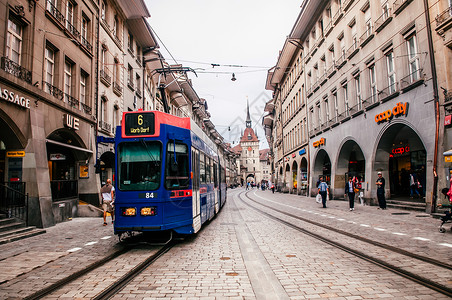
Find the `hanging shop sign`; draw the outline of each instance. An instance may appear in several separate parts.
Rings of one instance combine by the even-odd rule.
[[[293,153],[292,156],[292,158],[295,158],[296,157],[296,153]]]
[[[24,157],[25,155],[25,151],[7,151],[6,153],[6,157]]]
[[[313,142],[313,147],[314,147],[316,148],[322,146],[320,145],[325,145],[325,138],[322,138],[318,141]]]
[[[410,146],[408,145],[400,145],[400,146],[392,148],[391,152],[390,157],[394,157],[401,156],[405,154],[410,152]]]
[[[0,86],[0,99],[7,101],[19,106],[30,109],[30,99],[26,98],[23,96],[16,94],[12,91],[10,91]]]
[[[50,154],[50,159],[51,161],[55,161],[66,160],[66,156],[64,154],[58,153],[53,153],[55,154]]]
[[[452,123],[452,115],[447,115],[446,117],[445,115],[444,126],[446,126],[451,125]]]
[[[64,126],[68,128],[70,128],[75,130],[79,130],[79,126],[80,122],[79,118],[77,118],[69,114],[64,114]]]
[[[387,121],[388,121],[394,117],[405,115],[406,117],[408,110],[408,102],[404,103],[400,102],[396,104],[396,105],[392,110],[388,110],[376,115],[375,118],[375,122],[377,123],[381,123]]]
[[[452,162],[452,156],[445,156],[445,162]]]
[[[306,149],[304,148],[299,151],[299,155],[302,155],[306,153]]]
[[[79,178],[89,178],[89,168],[88,164],[81,164],[79,167]]]

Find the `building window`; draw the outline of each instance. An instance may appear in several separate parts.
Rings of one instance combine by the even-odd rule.
[[[390,52],[386,53],[387,73],[388,77],[388,84],[389,94],[393,94],[396,90],[396,76],[394,64],[394,54],[392,50]]]
[[[337,118],[339,115],[339,109],[337,93],[335,90],[332,94],[334,105],[335,118]]]
[[[324,102],[325,118],[325,122],[328,122],[330,119],[329,108],[329,104],[328,97],[326,97],[324,98]]]
[[[359,75],[355,77],[354,78],[355,83],[356,101],[357,109],[358,111],[362,109],[361,89],[360,75],[359,77]]]
[[[105,2],[106,1],[102,1],[101,8],[101,19],[104,21],[106,21],[106,14],[107,6]]]
[[[81,30],[81,35],[82,39],[86,42],[88,41],[88,20],[84,17],[82,17]]]
[[[133,35],[129,33],[128,36],[128,49],[131,54],[135,53],[134,52],[133,49],[134,51],[133,42]]]
[[[106,71],[107,58],[106,54],[107,56],[107,49],[103,46],[102,45],[101,54],[101,70]]]
[[[322,123],[322,114],[320,102],[319,101],[316,105],[317,109],[317,115],[318,121],[317,123],[319,127],[320,127],[320,126]]]
[[[343,85],[344,107],[344,111],[346,116],[350,115],[349,114],[349,104],[348,85],[347,83]]]
[[[87,82],[88,76],[82,69],[80,79],[80,95],[79,99],[80,103],[80,111],[82,108],[82,104],[86,104],[87,94]]]
[[[417,51],[416,35],[412,35],[407,39],[408,59],[410,76],[411,82],[418,80],[420,78],[419,73],[419,59]]]
[[[134,89],[133,78],[133,69],[131,65],[128,65],[128,76],[127,78],[128,82],[128,86],[132,89]]]
[[[71,1],[67,1],[66,8],[66,28],[71,32],[73,32],[72,27],[73,29],[74,19],[74,6],[72,2]]]
[[[64,69],[64,92],[66,95],[67,96],[71,96],[72,78],[72,64],[68,61],[66,59]]]
[[[54,85],[54,78],[55,58],[55,54],[54,50],[48,47],[46,47],[45,52],[44,76],[45,81],[48,83],[45,87],[45,91],[49,93],[50,93],[50,86],[48,85]]]
[[[369,67],[369,78],[371,97],[371,103],[375,103],[377,99],[377,88],[376,75],[375,66],[374,64],[370,66]]]
[[[23,33],[23,29],[21,24],[10,15],[8,22],[7,42],[6,49],[6,57],[20,66],[21,60],[22,43]]]
[[[118,37],[118,19],[117,15],[114,16],[113,27],[112,32],[114,37]]]

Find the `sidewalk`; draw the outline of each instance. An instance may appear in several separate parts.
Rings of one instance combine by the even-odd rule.
[[[333,226],[342,230],[359,235],[384,243],[403,248],[408,251],[413,252],[444,261],[449,261],[452,250],[452,240],[451,223],[445,224],[446,233],[440,233],[438,229],[441,221],[424,212],[411,211],[391,208],[384,210],[378,209],[378,206],[363,206],[355,202],[354,211],[350,211],[348,201],[340,200],[328,200],[326,209],[322,208],[322,204],[316,203],[315,198],[289,194],[275,193],[254,189],[248,195],[252,198],[267,204],[273,203],[283,209],[307,219],[327,225]]]

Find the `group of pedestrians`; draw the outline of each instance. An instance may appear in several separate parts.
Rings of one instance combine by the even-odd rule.
[[[355,196],[358,194],[358,198],[360,199],[361,205],[364,205],[363,195],[361,190],[362,188],[360,180],[355,177],[349,176],[349,179],[345,186],[345,190],[344,192],[346,199],[348,196],[349,203],[349,207],[350,211],[354,211]],[[377,172],[378,177],[375,183],[377,187],[377,196],[379,205],[378,209],[386,209],[385,188],[385,180],[383,177],[381,172]],[[329,197],[329,191],[327,183],[325,181],[323,176],[320,177],[317,183],[318,193],[322,199],[322,207],[326,208],[327,197]]]

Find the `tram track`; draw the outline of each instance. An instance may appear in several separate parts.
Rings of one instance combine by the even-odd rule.
[[[137,244],[130,244],[122,247],[116,251],[101,259],[78,271],[24,298],[25,300],[34,299],[40,299],[58,292],[58,290],[63,289],[69,285],[85,276],[88,276],[107,264],[119,259],[125,255],[126,255],[136,248]],[[164,254],[165,254],[177,243],[173,240],[161,246],[149,256],[143,260],[130,270],[128,271],[117,280],[112,283],[92,298],[97,300],[104,299],[109,299],[117,293],[123,288],[132,280]]]
[[[434,259],[416,254],[396,247],[366,238],[323,224],[287,212],[262,203],[255,200],[248,196],[248,192],[242,192],[238,194],[238,198],[246,205],[259,213],[309,236],[362,259],[390,271],[394,273],[447,296],[452,298],[452,289],[445,285],[438,283],[419,275],[409,271],[383,260],[372,256],[329,238],[285,220],[284,220],[245,201],[242,196],[243,195],[252,202],[256,204],[294,219],[314,225],[319,227],[372,245],[390,251],[448,270],[452,269],[451,265]]]

